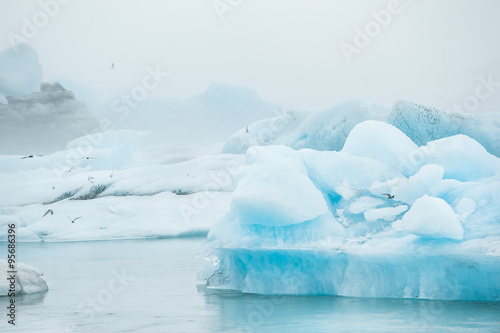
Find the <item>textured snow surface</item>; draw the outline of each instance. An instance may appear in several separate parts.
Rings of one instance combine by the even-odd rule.
[[[181,236],[186,235],[205,235],[212,224],[228,212],[233,186],[233,179],[243,164],[243,156],[218,154],[220,147],[186,146],[182,147],[158,146],[145,149],[134,147],[133,142],[142,136],[143,132],[125,131],[100,133],[99,144],[86,146],[79,144],[95,139],[88,136],[69,142],[67,150],[48,155],[29,158],[13,155],[0,155],[0,240],[6,240],[7,224],[16,223],[17,241],[69,241]]]

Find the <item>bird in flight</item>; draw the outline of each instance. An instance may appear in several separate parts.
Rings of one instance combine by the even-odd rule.
[[[88,180],[92,183],[95,183],[93,181],[94,177],[90,176],[88,176]]]
[[[114,69],[115,68],[115,64],[113,63],[111,63],[111,65],[110,69]]]
[[[394,199],[394,195],[388,194],[386,193],[381,195],[386,195],[387,197],[387,199]]]
[[[78,219],[83,218],[81,216],[79,217],[74,218],[76,219],[72,219],[72,218],[68,216],[68,217],[71,221],[71,223],[73,223]]]
[[[48,209],[43,216],[44,217],[49,214],[53,215],[54,213],[52,209]]]

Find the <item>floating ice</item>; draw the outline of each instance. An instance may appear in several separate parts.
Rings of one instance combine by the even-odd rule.
[[[68,149],[44,156],[0,155],[0,240],[5,240],[6,224],[15,223],[18,241],[68,241],[149,237],[171,237],[190,234],[209,234],[207,238],[209,265],[202,275],[210,288],[229,288],[255,293],[278,294],[327,294],[353,296],[481,300],[500,300],[500,161],[499,134],[495,113],[487,119],[475,115],[454,117],[435,109],[420,107],[410,103],[397,103],[390,108],[355,98],[327,110],[306,112],[283,110],[282,115],[250,124],[228,139],[222,151],[247,155],[220,154],[220,147],[202,148],[161,146],[139,149],[133,144],[143,133],[131,131],[119,131],[87,136],[70,142]],[[69,93],[51,85],[43,88],[51,94],[33,94],[33,98],[71,97]],[[218,108],[224,102],[216,85],[206,97],[211,107]],[[239,91],[257,106],[259,101],[245,91]],[[234,105],[241,96],[227,104]],[[221,110],[223,117],[230,107]]]
[[[28,294],[43,292],[48,290],[48,286],[41,273],[34,267],[32,266],[20,263],[16,263],[15,268],[15,295]],[[8,268],[8,263],[5,259],[0,259],[0,296],[8,296],[11,285],[8,279],[11,274],[7,272],[12,270]]]
[[[210,226],[229,211],[234,179],[243,165],[243,156],[214,154],[214,148],[193,147],[191,153],[186,146],[181,152],[168,147],[151,147],[145,152],[131,144],[143,133],[132,131],[117,131],[103,134],[99,137],[88,136],[69,143],[70,149],[49,155],[22,159],[20,155],[0,156],[0,241],[6,240],[7,223],[16,223],[17,241],[41,242],[122,239],[152,237],[172,237],[182,235],[206,235]],[[99,139],[97,146],[87,145],[89,140]],[[78,154],[80,144],[89,155]],[[54,214],[45,214],[50,209]],[[76,216],[81,218],[71,223]]]
[[[238,178],[235,193],[252,193],[233,200],[232,209],[210,232],[207,240],[209,261],[199,278],[206,279],[208,288],[240,290],[244,292],[267,294],[327,294],[349,296],[476,300],[500,300],[500,181],[500,159],[490,154],[473,139],[463,135],[446,136],[435,127],[426,135],[419,136],[418,131],[412,133],[424,146],[418,147],[400,130],[390,124],[370,120],[354,125],[341,151],[292,150],[281,147],[250,148],[247,153],[247,164]],[[312,198],[319,203],[325,202],[328,210],[317,209],[305,198]],[[274,143],[284,139],[284,135],[275,137]],[[245,206],[245,214],[239,212],[240,206]],[[318,147],[326,148],[317,140]],[[427,141],[437,136],[437,141]]]
[[[459,115],[405,101],[397,101],[392,107],[381,105],[362,99],[351,99],[326,110],[319,110],[303,112],[288,110],[283,110],[281,116],[259,121],[248,126],[249,132],[243,129],[231,136],[226,142],[223,151],[229,153],[245,153],[250,145],[285,145],[296,149],[309,148],[317,150],[341,150],[347,137],[356,124],[369,120],[376,120],[385,122],[392,125],[401,131],[418,146],[423,146],[429,142],[459,134],[464,134],[480,143],[488,152],[496,156],[500,156],[500,112],[492,112],[480,114],[467,114]],[[384,133],[378,133],[377,141],[389,137]],[[409,156],[401,156],[404,160]]]

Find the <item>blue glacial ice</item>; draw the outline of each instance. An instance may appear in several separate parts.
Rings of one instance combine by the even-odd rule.
[[[481,116],[450,116],[438,110],[420,108],[412,104],[398,103],[391,109],[355,100],[323,112],[303,114],[292,112],[271,120],[258,122],[237,133],[226,142],[225,151],[238,152],[247,148],[245,165],[237,180],[229,213],[210,230],[207,240],[207,263],[200,276],[212,289],[233,289],[248,293],[271,294],[322,294],[361,297],[383,297],[500,301],[500,162],[498,146],[499,125],[480,122]],[[265,128],[270,129],[267,143],[261,140]],[[498,120],[498,113],[488,116]]]
[[[500,112],[469,114],[459,114],[451,113],[405,101],[397,101],[391,107],[359,98],[354,98],[337,104],[330,108],[323,110],[305,111],[285,110],[278,116],[253,123],[231,136],[225,143],[223,151],[227,153],[245,153],[248,148],[253,145],[285,145],[296,149],[309,148],[317,150],[341,150],[347,137],[355,125],[367,120],[376,120],[385,122],[394,126],[399,129],[418,146],[423,146],[432,141],[459,134],[464,134],[480,143],[487,151],[496,156],[500,156]]]

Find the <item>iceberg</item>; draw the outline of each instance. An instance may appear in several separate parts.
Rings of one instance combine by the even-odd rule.
[[[52,154],[27,158],[20,155],[1,155],[0,161],[0,241],[6,241],[8,224],[16,224],[17,242],[53,242],[189,236],[206,236],[211,225],[229,211],[233,188],[233,181],[243,163],[244,156],[238,155],[219,154],[221,146],[185,146],[181,147],[159,146],[144,148],[137,145],[137,141],[144,136],[144,132],[122,130],[87,135],[69,142],[66,149]],[[77,217],[81,217],[73,223],[71,221]]]
[[[461,134],[473,139],[481,146],[491,154],[500,157],[500,112],[495,112],[472,114],[456,114],[406,101],[396,101],[391,107],[359,98],[354,98],[337,104],[329,109],[308,111],[282,110],[280,115],[275,117],[258,121],[235,133],[226,140],[223,150],[226,153],[245,153],[250,146],[284,145],[296,149],[308,148],[323,151],[341,151],[348,136],[355,126],[365,121],[370,120],[380,121],[392,125],[406,135],[405,142],[409,144],[408,139],[418,146],[424,146],[430,142]],[[379,140],[392,137],[382,133],[366,134],[370,137]]]
[[[404,127],[373,119],[364,120],[353,126],[344,140],[332,139],[340,125],[332,128],[327,120],[323,122],[324,129],[314,133],[331,133],[316,139],[292,140],[285,145],[283,132],[265,145],[251,146],[247,149],[244,169],[236,180],[230,211],[210,231],[207,238],[206,266],[198,276],[209,288],[237,290],[245,293],[303,295],[330,295],[366,297],[422,298],[426,299],[500,301],[500,159],[489,152],[475,139],[452,130],[438,133],[436,126],[417,139],[420,132],[436,119],[425,118],[412,126]],[[238,133],[226,142],[225,150],[233,150],[233,142],[244,133]],[[443,114],[428,112],[444,121]],[[462,118],[449,118],[450,123],[460,122]],[[295,134],[300,126],[292,124]],[[414,131],[410,138],[405,129]],[[320,126],[315,120],[309,125]],[[310,128],[301,128],[302,134]],[[400,111],[405,104],[396,107]]]
[[[16,263],[16,277],[14,285],[15,285],[15,291],[16,295],[44,292],[48,290],[48,286],[43,277],[43,274],[36,268],[30,265],[20,263]],[[0,296],[9,296],[9,289],[11,289],[11,284],[8,279],[9,275],[8,263],[5,259],[0,259]]]

